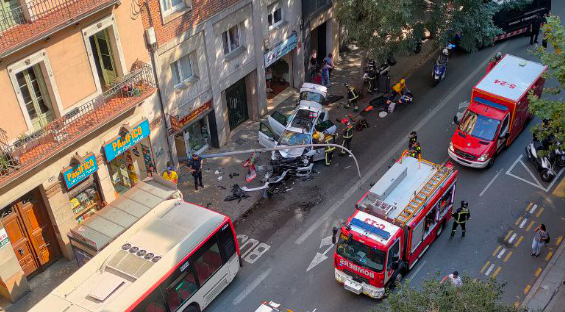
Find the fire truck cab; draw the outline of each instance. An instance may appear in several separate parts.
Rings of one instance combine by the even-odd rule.
[[[458,173],[451,164],[441,165],[411,157],[405,151],[400,158],[385,174],[358,202],[354,213],[341,228],[339,237],[335,237],[339,229],[334,228],[334,243],[337,243],[334,255],[335,278],[346,289],[357,294],[365,294],[373,298],[382,298],[385,294],[385,287],[389,284],[401,279],[404,274],[414,266],[431,244],[442,232],[451,215],[456,181]]]

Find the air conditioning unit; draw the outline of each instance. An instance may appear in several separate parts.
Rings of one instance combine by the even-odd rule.
[[[157,43],[156,39],[155,30],[153,27],[151,27],[145,30],[145,37],[148,45],[151,46],[155,45]]]

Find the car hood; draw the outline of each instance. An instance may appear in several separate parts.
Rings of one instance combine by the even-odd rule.
[[[303,155],[305,148],[303,147],[299,147],[301,148],[293,148],[281,150],[278,150],[282,157],[287,158],[295,158],[300,156]]]
[[[470,135],[464,134],[458,129],[457,129],[453,136],[451,140],[455,149],[459,150],[472,155],[479,157],[488,151],[489,151],[494,142],[479,139]]]

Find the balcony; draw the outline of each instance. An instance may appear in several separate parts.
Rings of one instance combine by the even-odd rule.
[[[99,11],[119,3],[119,0],[18,0],[26,5],[13,6],[8,3],[19,1],[13,0],[9,1],[3,0],[10,8],[4,8],[0,7],[0,59],[26,46],[49,36],[55,32],[69,25],[71,25]]]
[[[4,130],[0,129],[0,187],[21,176],[26,172],[118,117],[127,111],[133,108],[155,92],[156,87],[151,67],[138,61],[134,66],[134,70],[104,93],[83,105],[74,109],[45,127],[28,135],[19,138],[16,142],[9,144]]]

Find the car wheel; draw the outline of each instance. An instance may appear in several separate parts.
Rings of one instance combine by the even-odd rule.
[[[402,272],[400,272],[396,275],[395,282],[401,283],[400,282],[402,281],[403,277],[403,276]]]
[[[555,178],[555,174],[551,173],[550,170],[546,169],[540,172],[540,176],[542,180],[542,181],[546,182],[550,182]]]
[[[495,157],[493,156],[489,161],[486,167],[486,168],[490,168],[494,165],[495,161]]]

